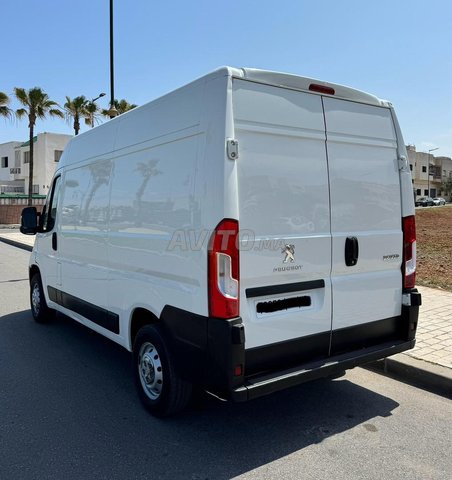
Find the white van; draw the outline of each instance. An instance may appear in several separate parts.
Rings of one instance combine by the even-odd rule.
[[[420,297],[415,289],[416,247],[412,183],[404,144],[392,105],[369,94],[343,86],[288,74],[252,69],[223,68],[72,139],[62,157],[40,220],[33,207],[23,211],[22,232],[38,235],[30,262],[31,308],[36,321],[44,322],[57,310],[133,351],[135,380],[142,401],[152,413],[163,416],[178,411],[187,404],[194,384],[221,398],[244,401],[316,378],[338,375],[345,370],[414,347]]]

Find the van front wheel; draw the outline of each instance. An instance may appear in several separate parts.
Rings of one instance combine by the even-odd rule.
[[[184,409],[190,400],[192,391],[192,384],[179,377],[175,369],[174,360],[164,337],[155,325],[147,325],[139,330],[134,343],[133,352],[133,366],[135,383],[141,400],[145,407],[154,415],[160,417],[168,416]]]
[[[51,320],[55,316],[55,311],[47,306],[43,290],[42,283],[40,276],[37,272],[32,278],[30,284],[30,302],[32,314],[35,321],[39,323],[45,323]]]

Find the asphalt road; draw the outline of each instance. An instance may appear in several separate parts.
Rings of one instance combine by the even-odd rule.
[[[29,312],[27,274],[28,252],[0,243],[0,479],[187,479],[192,480],[240,478],[267,479],[450,479],[452,470],[452,401],[363,369],[356,369],[336,381],[318,381],[244,404],[223,403],[208,397],[179,417],[158,421],[143,410],[135,394],[130,371],[130,355],[114,344],[63,316],[48,325],[35,325]]]

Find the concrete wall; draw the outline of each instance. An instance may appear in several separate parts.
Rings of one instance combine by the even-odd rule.
[[[13,224],[20,224],[21,218],[21,214],[22,210],[27,206],[25,205],[0,205],[0,224],[6,225]],[[43,205],[35,205],[38,212],[42,212]]]

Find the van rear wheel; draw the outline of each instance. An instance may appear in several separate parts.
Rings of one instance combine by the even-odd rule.
[[[192,384],[180,378],[175,368],[174,361],[167,343],[159,328],[154,325],[147,325],[139,330],[134,343],[133,352],[133,367],[135,383],[140,398],[145,407],[154,415],[158,417],[168,416],[184,409],[190,400],[192,392]]]
[[[55,315],[55,310],[49,308],[46,302],[41,279],[40,275],[37,273],[33,275],[30,284],[30,301],[31,309],[34,320],[38,323],[46,323],[52,319]]]

